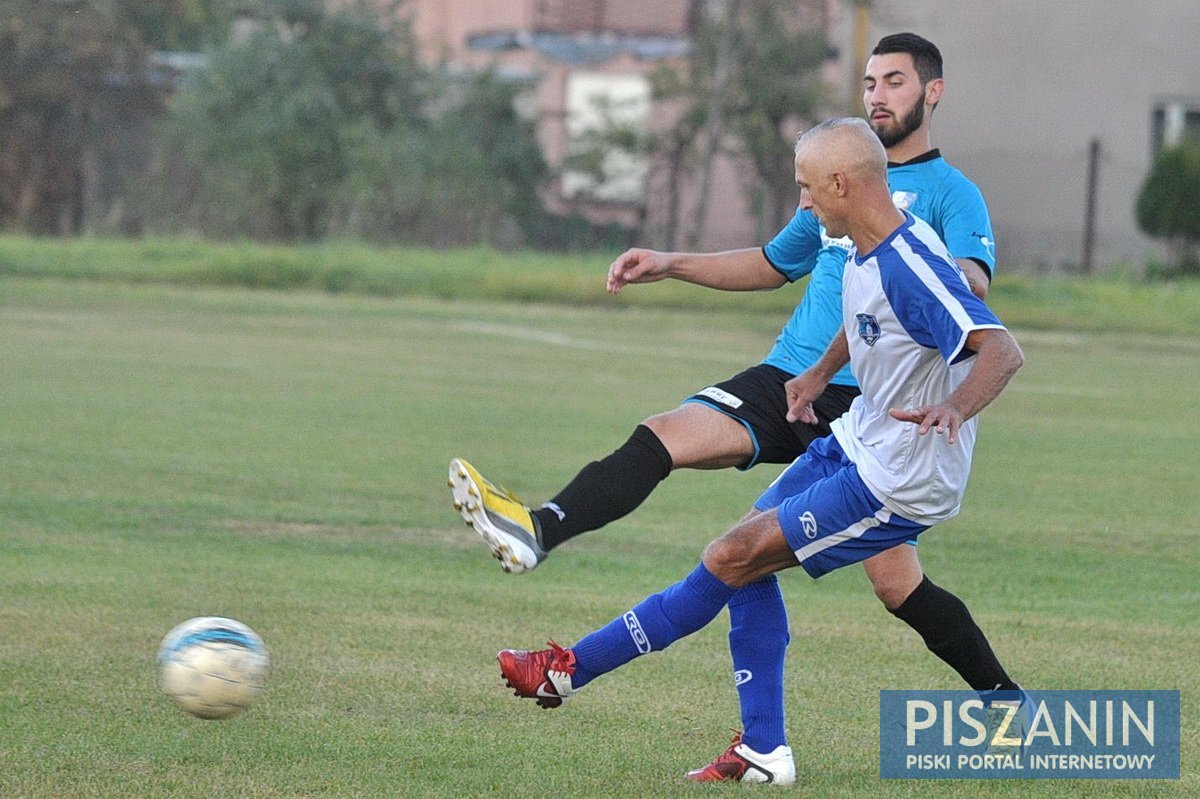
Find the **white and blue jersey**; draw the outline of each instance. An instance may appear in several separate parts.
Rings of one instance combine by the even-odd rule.
[[[918,434],[918,425],[895,420],[887,414],[890,408],[909,409],[941,402],[956,389],[971,369],[973,353],[964,349],[968,335],[976,329],[1005,329],[990,309],[971,292],[964,275],[930,226],[906,212],[906,222],[872,252],[863,255],[853,251],[844,271],[842,299],[845,329],[853,373],[863,393],[853,401],[849,412],[830,425],[835,437],[867,486],[888,509],[913,522],[928,526],[956,515],[967,483],[978,417],[967,420],[958,431],[956,443],[948,444],[944,436]]]
[[[924,530],[958,513],[969,472],[978,418],[974,416],[960,427],[955,444],[947,444],[945,436],[918,433],[918,425],[892,419],[887,411],[940,403],[959,386],[972,367],[974,354],[964,348],[972,330],[1004,327],[989,308],[971,292],[964,275],[930,226],[906,211],[904,222],[870,254],[850,252],[843,275],[842,305],[852,370],[862,390],[846,414],[831,423],[832,435],[815,441],[754,503],[760,511],[776,509],[778,521],[801,566],[814,578],[913,540]]]
[[[801,373],[818,361],[842,322],[842,273],[851,244],[847,239],[829,239],[812,212],[798,211],[790,223],[762,249],[767,261],[791,282],[811,274],[803,301],[796,308],[764,362],[791,374]],[[889,183],[896,206],[926,221],[945,242],[954,257],[978,260],[991,274],[995,263],[993,235],[987,208],[979,189],[958,170],[948,164],[936,149],[912,161],[887,167]],[[831,382],[840,385],[856,385],[849,367],[838,372]]]

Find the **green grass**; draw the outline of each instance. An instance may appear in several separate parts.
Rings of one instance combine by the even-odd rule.
[[[797,290],[737,293],[713,291],[672,281],[631,288],[617,298],[604,294],[604,276],[614,254],[555,255],[522,251],[500,252],[486,248],[435,250],[415,248],[380,248],[341,242],[300,246],[276,246],[245,242],[217,243],[186,239],[114,239],[98,238],[48,239],[0,234],[0,277],[43,277],[100,282],[139,283],[200,287],[237,287],[283,290],[308,289],[330,293],[385,297],[420,297],[483,301],[525,301],[601,307],[607,309],[634,307],[734,313],[765,319],[762,330],[771,336],[796,304]],[[1118,276],[1064,279],[1023,274],[1013,265],[1001,264],[990,302],[1011,327],[1026,329],[1155,334],[1177,337],[1200,333],[1200,280],[1145,282]]]
[[[634,516],[566,545],[535,575],[505,576],[449,506],[445,464],[460,454],[532,501],[546,498],[588,461],[618,446],[638,420],[763,357],[781,317],[623,306],[621,310],[411,295],[254,291],[20,276],[6,265],[0,295],[0,797],[619,797],[746,796],[744,786],[685,786],[678,777],[722,749],[737,718],[723,622],[593,684],[561,711],[545,712],[503,690],[492,659],[499,648],[571,641],[691,570],[704,544],[739,517],[779,468],[673,476]],[[877,604],[859,568],[812,581],[795,570],[781,580],[793,621],[786,702],[802,782],[790,795],[821,797],[1188,797],[1200,794],[1197,702],[1200,590],[1194,558],[1200,521],[1195,482],[1196,337],[1018,331],[1028,363],[1008,392],[986,412],[964,514],[923,538],[922,559],[935,579],[964,597],[1013,674],[1033,688],[1158,688],[1183,690],[1183,779],[1177,782],[885,782],[878,780],[878,689],[958,687],[957,679]],[[255,707],[229,722],[203,722],[183,715],[154,687],[154,656],[160,636],[185,617],[211,613],[239,617],[263,635],[274,657],[268,689]]]

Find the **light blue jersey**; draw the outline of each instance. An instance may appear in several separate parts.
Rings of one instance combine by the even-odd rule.
[[[791,282],[811,274],[806,292],[764,362],[792,374],[799,374],[817,362],[842,324],[842,273],[851,244],[847,239],[832,239],[826,236],[813,213],[799,210],[787,226],[762,248],[766,259]],[[936,149],[903,165],[888,165],[889,182],[896,205],[928,223],[944,242],[955,259],[970,258],[982,263],[990,273],[995,267],[994,241],[987,208],[979,189],[956,168],[949,165]],[[848,365],[837,373],[831,382],[841,385],[857,385]]]

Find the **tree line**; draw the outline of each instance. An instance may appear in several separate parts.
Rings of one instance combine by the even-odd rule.
[[[596,227],[577,217],[556,217],[545,210],[541,193],[552,173],[537,144],[534,121],[515,112],[514,99],[530,87],[485,73],[463,74],[421,65],[397,0],[125,0],[6,0],[0,16],[0,229],[38,234],[119,233],[129,235],[172,233],[301,241],[333,236],[438,244],[484,243],[564,247],[641,242],[667,247],[692,245],[703,224],[715,155],[732,154],[749,166],[739,187],[757,209],[763,237],[778,229],[794,211],[795,191],[790,172],[791,136],[830,105],[819,70],[831,53],[818,25],[800,25],[782,0],[730,0],[720,6],[692,0],[687,32],[692,45],[688,59],[663,65],[651,74],[655,107],[671,109],[671,123],[649,131],[610,126],[576,147],[565,167],[577,169],[603,163],[602,153],[622,149],[651,163],[648,181],[665,201],[655,232]],[[1200,158],[1194,140],[1162,150],[1143,187],[1136,212],[1143,231],[1172,242],[1186,271],[1195,272],[1200,231]],[[680,201],[688,181],[701,188],[691,209]]]
[[[238,235],[281,240],[310,240],[332,235],[421,240],[477,241],[516,236],[538,215],[536,189],[548,171],[534,138],[533,122],[518,118],[511,101],[520,87],[483,73],[454,79],[418,64],[413,41],[406,27],[364,4],[328,9],[318,0],[284,0],[252,6],[221,0],[146,0],[74,1],[14,0],[0,38],[0,227],[39,234],[76,233],[92,230],[132,233],[190,231],[212,236]],[[189,66],[162,54],[171,52],[203,53]],[[251,24],[234,28],[235,11]]]
[[[0,229],[42,234],[190,232],[208,236],[310,241],[328,236],[449,244],[481,242],[555,246],[627,242],[641,231],[615,231],[547,213],[539,194],[552,174],[536,142],[535,122],[516,113],[513,99],[530,87],[485,73],[464,74],[422,65],[403,15],[379,0],[328,4],[319,0],[8,0],[0,28]],[[690,58],[662,67],[651,75],[656,106],[673,108],[671,124],[649,132],[611,129],[595,139],[595,147],[632,150],[653,164],[651,178],[667,198],[661,245],[694,241],[706,204],[686,210],[678,199],[688,179],[706,187],[716,153],[735,154],[750,166],[744,186],[768,232],[794,211],[790,139],[824,101],[818,70],[830,53],[821,34],[795,24],[779,0],[733,0],[716,17],[698,0],[689,16]],[[165,54],[202,53],[190,61]]]

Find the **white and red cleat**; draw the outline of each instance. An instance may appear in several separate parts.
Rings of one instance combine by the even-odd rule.
[[[575,671],[575,655],[573,651],[562,648],[552,641],[548,641],[549,649],[535,651],[515,650],[502,650],[497,657],[502,675],[507,685],[514,690],[515,696],[535,699],[538,705],[544,708],[554,708],[559,706],[574,693],[571,678]]]
[[[697,782],[738,781],[749,783],[768,783],[778,785],[793,785],[797,779],[791,748],[783,744],[768,754],[758,753],[741,743],[741,733],[736,733],[731,746],[706,766],[687,772],[686,779]]]

